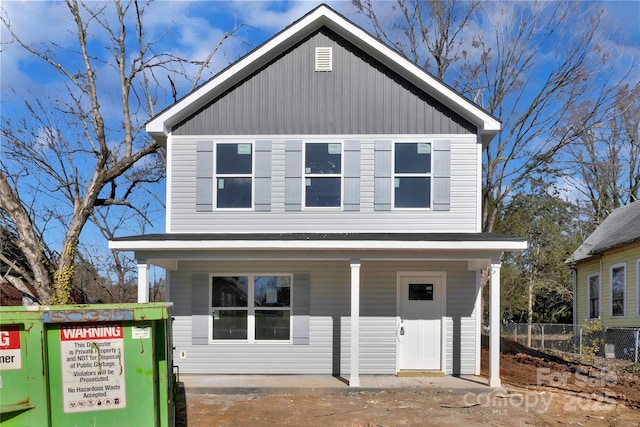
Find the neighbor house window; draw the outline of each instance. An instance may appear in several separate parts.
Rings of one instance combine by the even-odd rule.
[[[212,302],[211,306],[212,324],[212,337],[214,341],[227,340],[264,341],[289,341],[291,334],[291,290],[292,276],[286,275],[247,275],[243,276],[212,276]]]
[[[432,159],[430,143],[409,143],[403,142],[394,144],[394,208],[431,208],[431,175],[432,169],[431,165]]]
[[[342,143],[305,143],[305,207],[341,207],[342,180]]]
[[[215,160],[216,208],[252,208],[252,202],[253,146],[249,143],[216,143]]]
[[[587,289],[588,307],[588,318],[592,319],[597,318],[600,316],[600,276],[596,274],[588,277]]]
[[[626,264],[616,264],[611,267],[611,276],[610,280],[611,294],[611,316],[625,316],[626,267]]]

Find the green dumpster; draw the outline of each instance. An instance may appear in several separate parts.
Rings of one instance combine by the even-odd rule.
[[[175,378],[173,372],[170,303],[0,307],[0,426],[173,426]]]

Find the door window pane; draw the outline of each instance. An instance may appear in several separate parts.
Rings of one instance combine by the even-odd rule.
[[[409,293],[408,298],[410,301],[417,300],[432,301],[434,297],[434,284],[408,284]]]
[[[232,339],[247,340],[247,310],[214,310],[212,317],[213,317],[213,340],[228,340]]]
[[[238,277],[213,277],[212,302],[212,307],[247,307],[248,295],[248,277],[244,276]]]
[[[290,312],[287,310],[256,310],[255,315],[256,340],[288,340],[290,336]]]

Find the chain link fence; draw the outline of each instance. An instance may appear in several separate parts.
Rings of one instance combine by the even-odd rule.
[[[637,363],[640,361],[640,328],[602,328],[596,324],[575,325],[569,324],[527,324],[505,323],[502,327],[502,336],[523,345],[540,350],[552,350],[575,355],[581,358],[597,356],[627,360]]]

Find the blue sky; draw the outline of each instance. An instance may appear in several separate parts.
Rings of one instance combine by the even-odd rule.
[[[238,21],[247,26],[227,41],[214,59],[211,71],[215,73],[319,4],[315,1],[177,1],[159,0],[148,9],[145,17],[147,36],[161,41],[157,48],[179,53],[188,58],[203,58],[215,42]],[[65,7],[61,2],[41,1],[22,1],[2,0],[3,15],[9,17],[11,23],[26,41],[35,45],[51,42],[67,47],[73,41],[72,24]],[[5,109],[9,110],[31,91],[42,93],[59,90],[60,81],[56,73],[52,73],[14,44],[4,44],[10,39],[3,26],[1,34],[3,43],[0,70],[2,101]],[[598,1],[605,11],[602,22],[602,31],[611,45],[603,48],[613,50],[638,49],[640,45],[640,0]],[[350,1],[326,1],[331,6],[366,29],[367,23],[356,11]],[[382,16],[393,4],[392,0],[377,4]],[[102,34],[94,33],[95,40],[99,40]]]
[[[225,32],[232,28],[236,21],[247,25],[224,44],[214,59],[212,69],[202,78],[205,80],[318,5],[317,1],[192,1],[159,1],[148,8],[144,19],[148,38],[159,40],[156,50],[173,52],[189,58],[204,58],[211,48]],[[23,100],[38,94],[62,94],[65,90],[58,75],[11,42],[4,27],[1,28],[2,50],[0,58],[1,114],[3,118],[16,116],[23,110]],[[25,41],[34,46],[45,46],[52,42],[61,47],[57,56],[62,63],[69,58],[63,49],[73,44],[73,24],[63,3],[47,1],[1,1],[2,13]],[[603,1],[596,3],[604,8],[601,30],[603,50],[621,58],[640,51],[640,0],[623,1]],[[325,1],[333,8],[366,29],[368,24],[356,11],[350,1]],[[154,227],[148,232],[164,232],[164,219],[159,211]],[[89,241],[94,241],[96,248],[107,246],[100,238],[95,238],[90,228],[84,237]],[[390,13],[393,2],[379,2],[378,6],[381,14]],[[98,47],[105,34],[97,30],[91,34],[94,46]],[[117,85],[117,81],[110,81],[105,76],[103,90],[108,93],[110,85]],[[184,95],[188,88],[187,82],[178,82],[179,94]],[[167,106],[171,99],[167,96],[164,101],[159,102],[156,113]],[[640,80],[639,72],[634,72],[630,78]],[[89,1],[90,6],[100,4]]]

